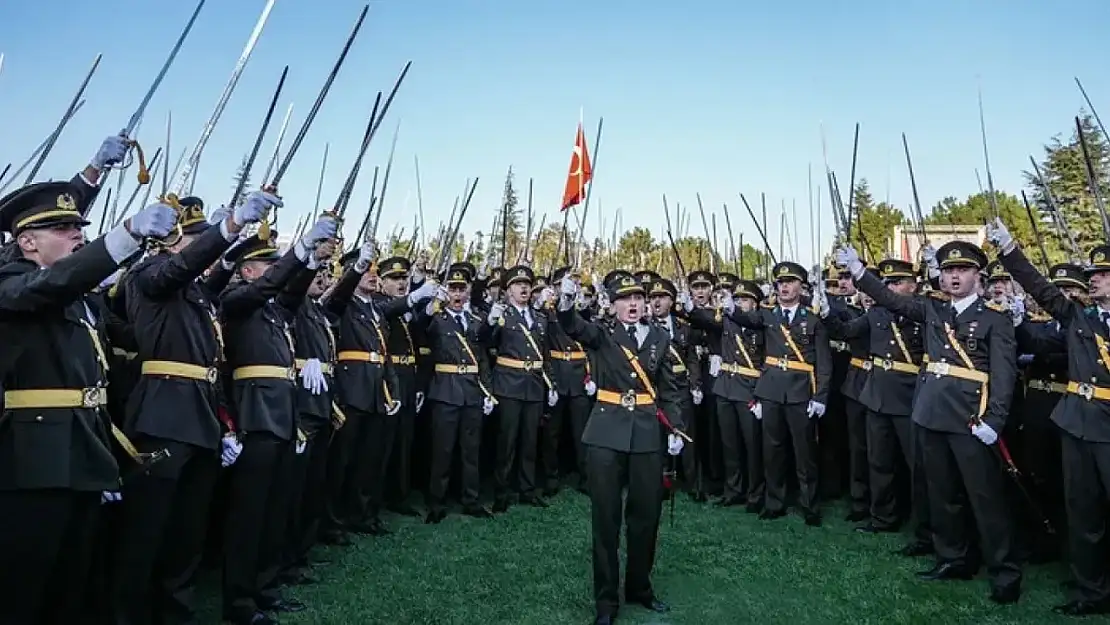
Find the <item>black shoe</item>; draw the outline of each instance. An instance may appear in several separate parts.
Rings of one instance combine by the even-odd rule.
[[[1016,603],[1020,599],[1021,593],[1020,583],[1013,583],[1006,586],[991,589],[990,600],[1001,605],[1006,605]]]
[[[403,516],[412,517],[420,517],[421,513],[409,504],[397,504],[389,507],[390,511]]]
[[[303,611],[307,609],[307,605],[300,601],[293,599],[283,599],[283,598],[268,602],[259,602],[259,608],[265,611],[272,612],[294,613]]]
[[[822,527],[822,518],[819,514],[811,512],[804,513],[804,521],[807,526],[814,527]]]
[[[350,546],[352,542],[349,536],[345,532],[338,530],[332,530],[323,533],[320,540],[324,544],[336,546]]]
[[[494,503],[492,508],[492,512],[498,514],[507,512],[510,506],[510,504],[507,498],[497,498]]]
[[[1079,600],[1075,600],[1052,608],[1054,613],[1070,616],[1080,616],[1110,614],[1110,600],[1107,600],[1095,602]]]
[[[853,511],[846,516],[845,520],[850,523],[858,523],[867,520],[870,516],[868,512],[864,511]]]
[[[786,515],[785,510],[774,510],[764,509],[759,515],[758,519],[765,520],[772,520],[780,518]]]
[[[658,613],[665,613],[670,611],[670,607],[665,603],[652,596],[642,599],[625,599],[629,603],[635,603],[650,611]]]
[[[430,509],[425,519],[425,524],[437,524],[445,520],[447,515],[446,510],[442,509]]]
[[[223,621],[235,625],[278,625],[278,621],[261,611],[257,611],[252,614],[233,617],[224,616]]]
[[[855,532],[863,534],[869,534],[892,533],[897,531],[897,526],[879,526],[874,524],[874,522],[869,522],[866,524],[855,528]]]
[[[751,514],[757,514],[763,511],[763,505],[759,503],[748,503],[745,507],[745,512]]]
[[[718,507],[730,507],[740,505],[744,503],[744,498],[738,495],[730,495],[732,496],[723,497],[715,502],[714,505]]]
[[[974,576],[973,572],[964,565],[950,562],[945,563],[939,563],[930,570],[917,573],[918,578],[925,581],[958,580],[971,580]]]
[[[543,496],[548,498],[552,498],[558,495],[561,489],[559,485],[558,484],[548,487],[543,490]]]
[[[520,501],[523,504],[531,505],[531,506],[539,508],[548,508],[549,504],[544,500],[538,496],[532,496],[530,497],[522,497]]]
[[[492,512],[487,508],[483,506],[475,504],[464,508],[463,514],[476,518],[492,518],[493,516]]]
[[[916,540],[893,552],[896,554],[908,557],[920,557],[934,554],[934,546],[929,542]]]
[[[279,576],[279,580],[285,585],[296,586],[313,585],[319,583],[319,579],[307,572],[302,570],[295,570],[283,574]]]

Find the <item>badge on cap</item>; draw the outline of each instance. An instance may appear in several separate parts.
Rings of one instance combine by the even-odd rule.
[[[1100,251],[1093,255],[1093,261],[1097,263],[1101,263],[1106,261],[1106,257],[1105,253]]]
[[[992,271],[992,275],[1000,275],[1004,273],[1004,267],[1000,265],[996,265],[993,269]]]
[[[77,212],[77,208],[76,204],[72,196],[67,193],[63,193],[58,196],[56,202],[56,207],[62,210]]]
[[[783,276],[781,275],[785,275],[788,273],[788,269],[786,266],[782,266],[779,270],[778,275]]]
[[[949,251],[948,258],[951,259],[957,259],[963,257],[961,252],[958,248],[954,248]]]
[[[1067,277],[1067,272],[1065,269],[1061,268],[1055,272],[1055,277],[1061,278],[1063,277]]]

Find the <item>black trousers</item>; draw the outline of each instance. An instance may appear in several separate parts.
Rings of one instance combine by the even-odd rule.
[[[845,397],[845,411],[848,448],[848,479],[850,502],[850,508],[853,513],[868,514],[870,507],[869,467],[868,454],[868,424],[866,407],[856,400]]]
[[[1110,572],[1107,561],[1108,554],[1106,501],[1110,496],[1110,443],[1099,443],[1083,441],[1067,433],[1061,432],[1061,443],[1064,486],[1068,523],[1068,544],[1070,568],[1076,584],[1077,599],[1089,601],[1101,601],[1110,599]]]
[[[383,413],[359,413],[358,433],[355,444],[356,452],[349,469],[352,473],[348,482],[347,503],[346,508],[349,513],[348,520],[354,523],[364,520],[369,521],[378,520],[384,504],[385,479],[395,441],[400,412],[394,415],[390,415]]]
[[[628,453],[595,446],[586,446],[592,518],[592,548],[594,595],[597,613],[614,615],[619,607],[619,550],[621,526],[626,524],[626,545],[625,598],[630,600],[645,599],[653,596],[650,575],[654,562],[664,491],[662,479],[664,460],[662,452]],[[621,497],[627,490],[627,498]]]
[[[276,591],[276,577],[281,562],[288,521],[289,487],[294,443],[263,432],[249,432],[243,439],[243,449],[231,470],[228,505],[224,534],[223,610],[226,618],[245,617],[258,610],[259,602]]]
[[[1022,575],[1020,566],[1015,556],[1013,522],[1010,516],[1005,495],[1006,483],[996,449],[985,445],[969,433],[947,433],[920,428],[928,487],[934,544],[939,562],[968,563],[970,539],[965,506],[969,503],[977,526],[981,548],[992,587],[1001,588],[1020,583]]]
[[[85,593],[101,501],[101,492],[82,492],[63,489],[0,490],[0,570],[0,625],[53,625],[57,623],[80,623],[84,611]]]
[[[495,480],[495,496],[500,499],[507,497],[514,490],[524,497],[536,496],[536,465],[539,427],[545,404],[541,401],[523,401],[515,399],[498,397],[499,423],[497,442]],[[514,466],[517,466],[516,479],[512,480]]]
[[[867,419],[867,450],[870,478],[870,513],[872,524],[880,528],[892,528],[900,524],[900,510],[907,508],[899,504],[898,471],[903,464],[913,472],[913,442],[911,436],[911,418],[905,415],[896,416],[868,410]],[[918,470],[918,477],[923,477]],[[927,499],[927,490],[924,494]]]
[[[785,509],[787,488],[787,445],[792,448],[799,490],[798,504],[803,512],[818,513],[817,485],[818,481],[817,450],[816,434],[818,418],[809,418],[806,403],[784,404],[761,400],[763,427],[763,449],[767,483],[765,508],[770,511],[779,511]]]
[[[132,475],[124,484],[113,531],[109,592],[113,623],[117,625],[143,625],[153,623],[189,623],[195,620],[194,595],[196,574],[202,557],[208,525],[208,514],[220,466],[219,457],[215,451],[164,439],[136,437],[133,441],[139,451],[149,453],[165,448],[171,453],[170,457],[152,466],[148,473]]]
[[[415,393],[410,397],[401,398],[402,406],[396,417],[395,437],[387,470],[385,499],[391,505],[405,504],[411,496],[416,418]]]
[[[481,406],[458,406],[437,402],[432,402],[432,440],[431,463],[428,497],[428,508],[434,510],[442,509],[449,485],[452,458],[457,444],[459,448],[461,470],[461,502],[465,507],[478,504],[480,480],[478,467],[483,418]]]
[[[765,469],[763,457],[763,428],[761,420],[757,420],[749,408],[747,402],[737,402],[717,397],[717,411],[724,454],[725,475],[724,496],[729,497],[740,497],[745,499],[748,504],[763,505],[766,487]]]
[[[314,545],[320,532],[320,523],[326,504],[325,488],[327,451],[330,440],[331,423],[316,430],[306,432],[307,439],[304,453],[292,456],[290,474],[289,517],[285,550],[283,557],[283,569],[296,570],[307,564],[306,559],[309,551]]]
[[[701,405],[694,408],[695,419],[701,419],[699,426],[699,437],[693,440],[701,442],[702,446],[697,450],[699,452],[697,464],[702,480],[702,490],[711,494],[716,494],[721,491],[724,472],[723,453],[716,403],[712,401],[704,401]]]
[[[541,456],[547,488],[558,487],[560,461],[559,446],[563,429],[569,425],[575,450],[575,461],[580,478],[584,481],[586,474],[586,455],[585,446],[581,441],[590,410],[591,398],[585,395],[573,396],[560,395],[556,406],[549,408],[550,418],[544,426],[544,435],[542,439]]]

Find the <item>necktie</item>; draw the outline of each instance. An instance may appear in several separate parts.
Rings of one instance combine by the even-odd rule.
[[[1110,312],[1102,312],[1100,316],[1101,320],[1104,325],[1110,325]]]
[[[791,312],[788,308],[783,310],[783,315],[786,325],[789,325],[791,322]]]
[[[639,344],[635,325],[627,325],[626,329],[630,338],[634,345],[639,346]]]
[[[461,314],[451,314],[459,328],[465,331],[466,329],[466,325],[463,319]]]

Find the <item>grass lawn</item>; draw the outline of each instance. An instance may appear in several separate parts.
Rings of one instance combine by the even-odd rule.
[[[653,582],[657,595],[673,607],[668,615],[654,615],[637,606],[623,606],[617,623],[626,624],[883,624],[911,623],[1041,625],[1078,622],[1051,614],[1050,608],[1064,598],[1059,582],[1064,578],[1061,565],[1027,567],[1022,601],[1002,608],[988,601],[988,585],[982,575],[973,582],[917,582],[912,573],[931,566],[930,558],[908,559],[890,554],[906,540],[900,535],[865,536],[854,533],[839,508],[828,508],[824,528],[807,528],[796,515],[766,523],[738,508],[720,509],[694,503],[680,495],[672,528],[665,509]],[[280,617],[281,623],[350,624],[476,625],[486,623],[521,625],[569,625],[589,623],[593,616],[588,498],[566,489],[544,510],[519,506],[491,521],[453,515],[438,526],[425,526],[418,520],[392,517],[387,520],[396,533],[385,538],[359,537],[354,546],[323,551],[333,562],[316,568],[321,584],[293,589],[289,594],[310,604],[309,611]],[[204,592],[210,598],[201,622],[214,623],[218,617],[218,589],[208,580]]]

